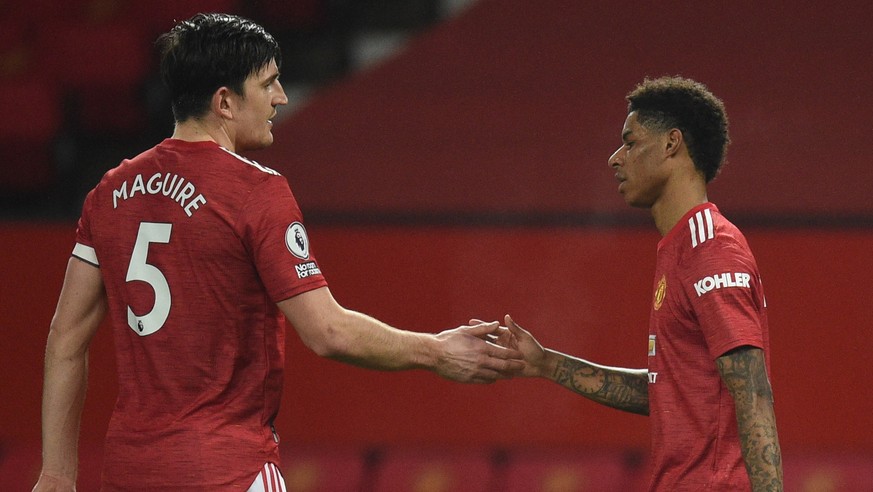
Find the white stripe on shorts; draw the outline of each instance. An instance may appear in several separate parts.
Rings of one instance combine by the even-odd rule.
[[[250,487],[247,492],[286,492],[284,479],[278,467],[272,463],[266,463]]]

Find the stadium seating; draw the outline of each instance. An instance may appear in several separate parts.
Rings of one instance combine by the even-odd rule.
[[[204,12],[218,12],[234,14],[240,14],[244,3],[239,0],[187,0],[183,3],[176,0],[146,0],[147,1],[131,1],[126,14],[129,19],[136,21],[138,25],[142,27],[146,38],[152,41],[160,34],[173,27],[176,22],[186,19],[197,13]]]
[[[483,492],[495,490],[495,479],[492,454],[483,449],[458,449],[434,448],[426,446],[415,447],[389,447],[379,459],[373,490],[377,492],[389,492],[402,490],[420,492]]]
[[[554,449],[518,450],[510,455],[505,481],[507,492],[545,491],[560,492],[582,491],[591,492],[631,492],[645,490],[646,477],[643,454],[629,451],[571,449],[566,450]]]
[[[135,23],[117,21],[96,26],[80,22],[56,21],[41,24],[38,44],[38,57],[43,77],[61,87],[67,97],[68,109],[73,119],[69,124],[86,133],[93,134],[105,133],[126,135],[144,129],[146,111],[143,99],[139,93],[142,83],[151,68],[150,45],[139,27]]]
[[[345,490],[360,490],[362,485],[366,480],[368,464],[364,450],[351,446],[302,445],[292,443],[281,445],[282,463],[282,471],[288,492],[312,492],[330,490],[340,491]]]
[[[53,182],[55,176],[53,139],[61,124],[60,97],[55,87],[42,80],[36,79],[21,83],[17,81],[0,80],[0,105],[6,114],[15,116],[0,118],[0,189],[7,193],[13,191],[24,192],[37,190]]]
[[[836,492],[843,491],[850,492],[871,490],[873,486],[873,455],[863,453],[841,452],[811,452],[793,453],[789,452],[783,458],[783,462],[785,481],[785,490],[792,491]]]

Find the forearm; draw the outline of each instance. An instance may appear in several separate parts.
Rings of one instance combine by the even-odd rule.
[[[737,418],[740,443],[747,471],[754,491],[783,491],[783,482],[781,460],[781,451],[778,439],[772,401],[765,397],[756,399],[750,406],[748,410],[738,410]]]
[[[430,369],[436,366],[436,340],[435,335],[396,329],[365,314],[345,309],[344,315],[329,328],[323,344],[316,352],[325,357],[362,367],[381,370]]]
[[[421,368],[431,370],[443,377],[464,383],[489,383],[499,379],[509,377],[522,369],[521,353],[488,343],[482,339],[499,329],[497,323],[483,323],[472,326],[463,326],[435,334],[422,333],[397,329],[364,314],[343,308],[333,298],[326,286],[279,302],[278,306],[293,325],[305,344],[318,355],[367,368],[383,370],[399,370]]]
[[[65,491],[74,490],[78,461],[77,449],[79,430],[87,383],[88,357],[88,347],[103,318],[106,308],[106,299],[100,271],[93,266],[72,257],[68,263],[67,271],[56,310],[51,325],[46,346],[42,412],[43,459],[41,477],[34,490]]]
[[[737,418],[738,431],[742,453],[753,490],[758,491],[783,491],[783,478],[780,447],[778,439],[771,386],[766,372],[764,354],[761,349],[753,347],[740,347],[718,358],[716,362],[723,380],[734,400]]]
[[[52,331],[49,336],[46,353],[42,411],[42,425],[43,457],[42,474],[67,479],[75,482],[78,462],[77,448],[81,416],[84,403],[87,383],[87,350],[66,353],[58,346],[63,344],[57,339],[61,336]]]
[[[344,308],[336,302],[329,290],[325,286],[276,303],[280,309],[291,323],[306,346],[320,356],[367,368],[385,370],[397,370],[429,367],[433,365],[431,344],[435,341],[434,335],[396,329],[368,315]]]
[[[648,416],[649,410],[647,370],[619,368],[604,366],[546,349],[546,361],[540,375],[598,403],[621,410]]]

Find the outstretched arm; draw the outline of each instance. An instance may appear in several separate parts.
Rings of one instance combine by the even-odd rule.
[[[99,269],[75,258],[71,258],[68,263],[65,279],[48,337],[46,348],[42,412],[42,470],[34,491],[74,491],[78,465],[77,452],[78,435],[87,382],[88,346],[103,318],[106,307],[105,292]]]
[[[603,366],[549,349],[544,349],[532,335],[517,324],[507,314],[505,321],[510,337],[503,335],[499,338],[499,343],[518,350],[524,355],[525,367],[522,374],[526,376],[546,378],[596,402],[616,409],[648,416],[649,411],[648,388],[648,377],[646,369],[632,369]]]
[[[319,355],[363,367],[382,370],[429,369],[450,380],[468,383],[488,383],[515,375],[523,366],[520,352],[483,341],[486,336],[500,329],[497,323],[463,326],[436,334],[421,333],[397,329],[364,314],[346,309],[338,304],[326,286],[279,302],[278,305],[308,347]]]
[[[734,398],[741,448],[753,490],[758,491],[783,491],[783,479],[780,448],[776,426],[772,390],[767,374],[763,349],[744,345],[718,358],[716,362],[723,381]]]

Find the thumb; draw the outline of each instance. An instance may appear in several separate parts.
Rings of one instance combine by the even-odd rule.
[[[511,333],[517,337],[529,335],[528,332],[521,327],[513,320],[509,314],[506,314],[504,320],[506,325]]]

